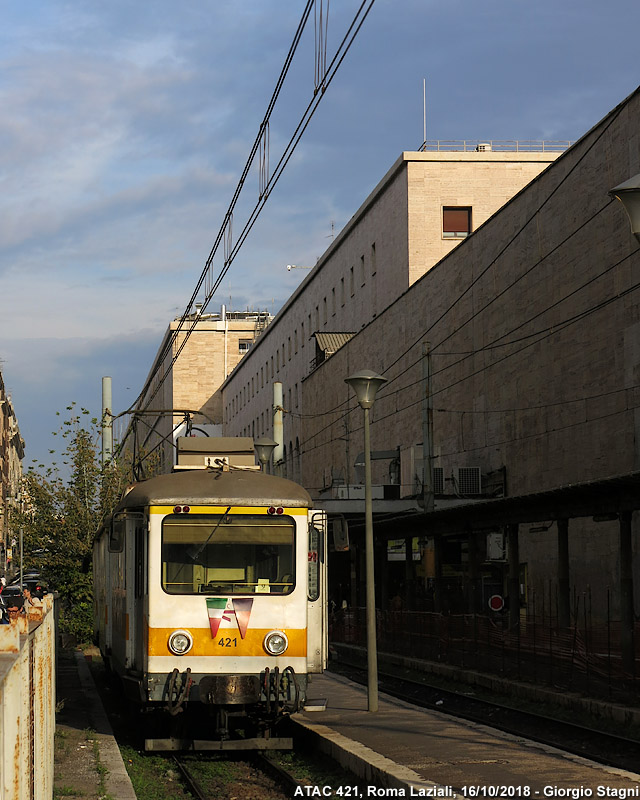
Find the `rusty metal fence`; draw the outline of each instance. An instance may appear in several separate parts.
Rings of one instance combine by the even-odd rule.
[[[579,693],[591,697],[640,707],[640,624],[635,627],[635,673],[631,674],[623,669],[621,653],[621,624],[617,621],[594,622],[586,615],[574,614],[572,624],[565,628],[559,627],[557,617],[537,615],[531,610],[521,609],[520,625],[509,626],[508,614],[504,612],[489,615],[479,614],[445,614],[417,611],[377,611],[377,640],[379,653],[404,653],[416,659],[441,663],[507,678]],[[331,641],[366,646],[366,625],[365,608],[343,609],[332,617]]]
[[[41,607],[31,607],[26,615],[19,615],[8,624],[0,626],[0,796],[5,800],[34,800],[53,797],[54,767],[55,700],[55,647],[54,600],[52,595],[46,595]]]

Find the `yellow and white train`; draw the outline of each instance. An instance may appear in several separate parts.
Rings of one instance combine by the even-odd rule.
[[[160,725],[146,741],[147,750],[276,748],[289,746],[290,740],[274,735],[277,723],[306,703],[309,675],[322,672],[327,661],[326,525],[324,512],[310,510],[311,500],[305,489],[290,481],[252,470],[220,466],[161,475],[137,484],[128,492],[96,536],[94,547],[94,575],[95,637],[106,664],[121,678],[124,693],[148,712],[162,709],[162,717],[176,722],[163,738]]]

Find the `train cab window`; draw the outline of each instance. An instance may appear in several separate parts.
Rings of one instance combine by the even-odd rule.
[[[126,527],[126,514],[117,514],[112,518],[109,538],[109,542],[108,546],[109,552],[114,552],[118,553],[123,551],[125,539]]]
[[[202,514],[189,514],[188,516],[170,515],[164,519],[162,530],[162,588],[169,594],[245,595],[262,594],[290,594],[295,586],[295,524],[292,518],[284,516],[233,514],[216,515]]]

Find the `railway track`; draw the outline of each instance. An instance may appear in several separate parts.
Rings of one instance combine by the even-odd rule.
[[[196,759],[189,756],[175,755],[171,758],[180,775],[186,790],[197,800],[220,800],[224,797],[233,797],[239,800],[287,800],[294,796],[296,789],[303,784],[299,781],[287,770],[270,758],[258,752],[247,758],[232,761],[233,769],[221,769],[221,775],[214,777],[207,768],[212,763],[229,767],[229,760],[218,757],[200,758]]]
[[[520,709],[448,689],[443,689],[411,676],[379,671],[379,689],[385,693],[418,706],[493,727],[516,736],[524,737],[574,754],[605,765],[636,772],[640,761],[640,741],[556,718],[551,716]],[[333,670],[361,684],[367,684],[367,671],[357,665],[341,661],[340,665],[332,665]]]

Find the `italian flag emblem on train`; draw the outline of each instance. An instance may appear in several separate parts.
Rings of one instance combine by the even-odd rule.
[[[230,599],[225,598],[207,598],[206,602],[212,638],[216,637],[222,620],[231,621],[231,615],[235,616],[239,631],[242,639],[244,639],[248,627],[253,601],[251,598],[232,599],[232,608],[227,608]]]

